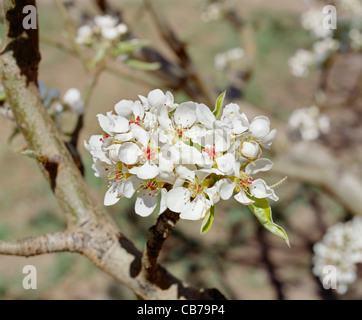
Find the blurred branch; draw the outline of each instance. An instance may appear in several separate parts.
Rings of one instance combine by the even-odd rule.
[[[150,13],[153,20],[161,36],[165,42],[177,57],[182,68],[186,73],[186,80],[180,83],[180,84],[186,92],[197,94],[196,99],[199,100],[204,100],[204,103],[210,106],[213,106],[215,100],[214,93],[207,88],[204,81],[198,72],[191,58],[186,49],[186,43],[179,40],[174,32],[160,13],[160,10],[155,10],[150,0],[143,0],[145,7]],[[188,88],[191,84],[194,88],[192,91]]]
[[[278,277],[276,271],[276,267],[274,263],[271,258],[270,251],[270,247],[265,237],[266,237],[263,227],[259,225],[258,228],[257,234],[259,243],[261,248],[261,255],[262,261],[268,273],[269,279],[275,291],[278,300],[284,300],[285,296],[283,290],[283,284]]]

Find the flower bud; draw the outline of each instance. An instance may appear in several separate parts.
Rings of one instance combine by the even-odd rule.
[[[241,155],[245,157],[250,159],[254,159],[258,156],[259,152],[260,149],[258,144],[256,142],[250,141],[252,142],[245,142],[241,145],[240,150]]]

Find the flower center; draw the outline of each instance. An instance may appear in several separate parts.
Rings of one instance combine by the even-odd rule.
[[[209,148],[205,148],[203,151],[207,154],[210,159],[212,159],[217,155],[217,151],[216,153],[215,148],[211,148],[211,147]]]
[[[129,121],[129,125],[133,123],[140,126],[141,124],[141,120],[140,116],[137,116],[136,118],[133,116],[131,121]]]
[[[236,187],[235,190],[236,192],[240,192],[241,190],[245,190],[249,188],[249,187],[252,183],[253,182],[253,178],[249,175],[244,173],[241,173],[241,177],[240,178],[236,178],[235,183]]]
[[[191,198],[195,198],[198,195],[202,194],[204,191],[204,186],[201,185],[199,181],[195,181],[191,183],[190,183],[188,187],[189,190],[191,194]]]
[[[142,149],[143,155],[142,154],[142,158],[145,162],[147,160],[151,160],[151,161],[155,160],[156,156],[156,154],[155,150],[151,147],[147,147],[147,148]]]

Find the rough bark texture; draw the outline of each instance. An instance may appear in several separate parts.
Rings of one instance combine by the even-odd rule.
[[[6,242],[0,241],[0,253],[7,254],[26,256],[62,251],[77,252],[85,256],[102,270],[131,289],[138,297],[145,299],[211,299],[224,298],[216,289],[199,289],[188,286],[168,273],[164,268],[158,266],[157,270],[162,275],[160,283],[153,283],[146,279],[142,269],[142,255],[129,240],[124,237],[107,214],[98,208],[92,200],[81,174],[54,124],[50,118],[41,100],[37,86],[37,75],[40,56],[38,45],[38,29],[24,30],[21,22],[24,16],[22,10],[25,5],[35,5],[35,1],[5,0],[3,6],[5,21],[6,39],[5,46],[0,55],[0,78],[12,108],[17,125],[27,142],[28,148],[38,155],[37,159],[40,167],[55,195],[67,221],[67,231],[39,237],[22,239],[14,242]]]

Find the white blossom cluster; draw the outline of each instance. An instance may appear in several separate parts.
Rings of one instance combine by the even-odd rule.
[[[92,167],[95,171],[95,175],[108,181],[108,189],[105,194],[104,205],[108,206],[117,203],[121,197],[130,198],[136,195],[135,212],[142,216],[147,216],[156,211],[160,214],[168,208],[172,211],[179,213],[182,219],[197,220],[204,218],[213,206],[222,199],[227,201],[233,194],[237,201],[245,205],[253,204],[255,198],[278,200],[273,190],[262,179],[253,177],[256,173],[269,170],[274,164],[268,159],[261,157],[262,149],[270,147],[277,131],[271,130],[269,118],[262,116],[257,116],[250,122],[237,104],[231,103],[225,106],[217,116],[205,105],[190,101],[179,104],[175,103],[173,95],[169,92],[163,93],[159,88],[148,93],[147,97],[139,96],[139,101],[121,100],[115,106],[113,111],[97,115],[103,134],[91,136],[89,142],[85,142],[86,149],[91,153],[94,163]]]
[[[288,64],[290,68],[291,73],[296,77],[307,77],[312,69],[315,69],[323,65],[331,55],[339,50],[340,45],[338,41],[332,38],[326,38],[321,40],[314,42],[312,50],[298,49],[294,55],[288,59]]]
[[[229,50],[225,52],[216,54],[214,60],[214,64],[216,69],[220,71],[224,71],[227,67],[235,62],[239,61],[244,57],[245,53],[243,49],[239,47],[237,47]]]
[[[344,294],[348,291],[348,286],[352,284],[356,279],[357,264],[362,262],[362,220],[360,217],[356,217],[352,220],[345,223],[340,222],[329,228],[322,240],[314,245],[313,268],[313,273],[323,281],[323,280],[326,275],[323,271],[326,266],[332,266],[336,268],[336,289],[339,294]]]
[[[111,41],[119,39],[128,32],[128,28],[126,24],[120,23],[118,19],[109,15],[97,15],[90,24],[83,25],[78,29],[76,39],[77,44],[91,44],[95,38],[101,37],[107,41]]]
[[[330,130],[330,121],[328,116],[324,114],[321,114],[319,109],[316,105],[306,108],[295,109],[289,118],[288,124],[291,129],[300,133],[302,140],[309,141],[317,139],[321,134],[327,134]]]
[[[359,52],[362,48],[362,0],[338,0],[333,3],[336,8],[336,18],[337,24],[336,28],[331,28],[327,26],[328,22],[327,12],[322,9],[330,3],[317,1],[311,1],[313,7],[302,14],[300,19],[302,27],[306,30],[310,32],[314,42],[311,50],[299,49],[296,52],[288,61],[291,73],[297,77],[307,77],[310,73],[311,69],[319,68],[323,66],[330,56],[339,51],[343,52],[349,49]]]
[[[236,4],[236,0],[206,0],[204,4],[203,5],[203,11],[201,14],[201,20],[204,22],[208,22],[218,20],[222,18],[224,12],[226,12],[230,10],[234,10]]]
[[[45,106],[50,112],[52,114],[56,117],[58,116],[66,110],[69,110],[79,115],[84,114],[84,102],[81,96],[80,91],[76,88],[71,88],[67,90],[61,99],[61,94],[58,89],[52,88],[48,90],[43,82],[39,82],[39,90],[42,101]]]

